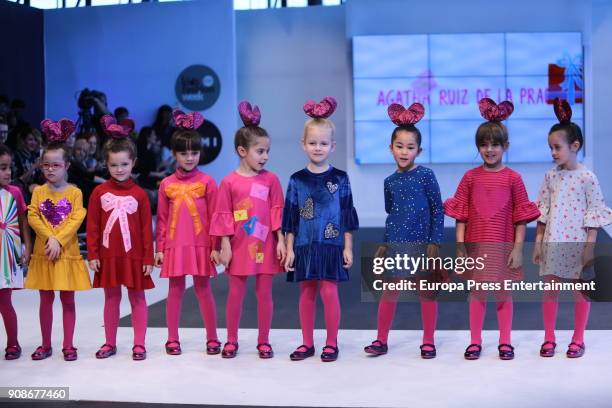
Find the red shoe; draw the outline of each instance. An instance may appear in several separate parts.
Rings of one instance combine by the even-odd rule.
[[[551,341],[545,341],[541,346],[540,352],[540,356],[543,357],[553,357],[555,353],[556,343]],[[544,347],[548,345],[549,344],[553,346],[551,347]]]
[[[258,344],[256,348],[257,348],[259,354],[259,358],[266,359],[272,358],[274,355],[273,349],[269,343],[261,343],[259,344]],[[267,346],[267,349],[263,348]]]
[[[107,344],[103,344],[95,354],[96,359],[104,359],[112,356],[116,354],[117,350],[117,347],[113,345]]]
[[[181,348],[180,343],[178,340],[174,340],[170,341],[170,340],[165,343],[165,350],[168,355],[180,355],[182,352]]]
[[[52,354],[52,347],[46,348],[42,347],[44,346],[40,346],[32,353],[31,358],[36,361],[45,359],[51,356]]]
[[[132,349],[132,359],[135,361],[141,361],[146,359],[146,350],[144,346],[140,345],[134,345]],[[142,351],[136,351],[137,349],[138,348]]]
[[[216,340],[208,340],[206,343],[206,353],[209,355],[215,355],[220,353],[221,351],[221,343],[220,341],[215,339]]]
[[[77,349],[74,347],[70,347],[68,348],[64,348],[62,349],[63,357],[65,361],[73,361],[77,360]]]
[[[236,357],[239,346],[238,343],[234,342],[229,342],[229,341],[225,343],[221,355],[222,353],[222,358],[232,358]],[[233,349],[229,349],[230,344],[231,345],[235,347]]]
[[[568,349],[565,355],[569,358],[579,358],[583,356],[585,352],[585,344],[583,343],[577,344],[579,343],[572,342],[568,345]],[[572,348],[572,346],[574,346],[577,348]]]
[[[21,356],[22,350],[20,346],[19,345],[15,345],[13,346],[9,346],[5,348],[5,359],[8,360],[13,360],[17,359]]]

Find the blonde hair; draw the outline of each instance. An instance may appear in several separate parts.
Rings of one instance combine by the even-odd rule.
[[[326,128],[331,130],[331,136],[333,141],[336,129],[334,123],[330,120],[326,118],[310,118],[305,122],[304,126],[303,135],[302,139],[305,140],[307,135],[308,129],[314,127]]]

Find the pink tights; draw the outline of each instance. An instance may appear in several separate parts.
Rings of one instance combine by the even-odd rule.
[[[0,315],[2,316],[7,335],[7,347],[18,345],[17,335],[18,333],[18,326],[16,313],[13,307],[11,298],[12,294],[12,289],[8,288],[0,289]]]
[[[40,305],[39,312],[42,337],[42,346],[46,348],[51,348],[51,337],[53,318],[53,304],[55,297],[55,292],[52,290],[40,290]],[[63,316],[63,329],[64,333],[63,348],[73,348],[73,339],[76,317],[74,295],[74,291],[60,291],[60,299],[62,304]]]
[[[319,290],[324,307],[324,313],[327,332],[326,345],[337,346],[337,338],[341,314],[337,285],[336,281],[322,280],[318,281],[314,280],[300,282],[299,313],[303,339],[303,344],[308,347],[314,346],[314,331],[316,312],[316,300],[317,288],[319,285]]]
[[[120,303],[122,295],[121,286],[111,288],[105,288],[104,321],[106,344],[116,346],[116,337],[120,314]],[[136,290],[128,288],[128,295],[132,311],[132,324],[134,331],[134,345],[139,345],[144,347],[148,316],[147,306],[145,297],[144,290]]]

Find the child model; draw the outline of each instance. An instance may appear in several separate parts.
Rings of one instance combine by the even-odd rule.
[[[540,265],[540,274],[548,281],[563,281],[573,282],[593,280],[594,276],[592,265],[598,228],[612,223],[612,210],[606,207],[597,178],[593,173],[577,161],[577,153],[583,146],[584,142],[581,130],[571,119],[572,112],[568,101],[556,99],[554,106],[554,110],[559,122],[549,130],[548,143],[556,166],[547,172],[537,200],[541,214],[538,221],[533,259],[535,263]],[[588,320],[591,302],[579,291],[574,291],[575,303],[574,333],[566,353],[568,358],[579,358],[585,353],[584,333]],[[549,291],[544,293],[543,306],[543,316],[545,332],[544,342],[539,353],[543,357],[553,357],[556,345],[555,329],[558,307],[558,291]]]
[[[261,115],[257,105],[253,109],[248,102],[244,101],[239,104],[239,114],[245,126],[236,131],[234,142],[236,152],[240,158],[239,167],[222,180],[215,213],[211,228],[211,234],[222,238],[221,262],[228,267],[229,289],[226,311],[228,337],[223,349],[222,358],[232,358],[236,356],[238,348],[238,329],[248,276],[256,276],[256,293],[258,305],[258,326],[259,330],[257,346],[259,357],[265,359],[273,357],[273,349],[269,342],[269,332],[271,327],[273,308],[272,289],[273,279],[276,274],[283,271],[281,265],[285,258],[286,252],[281,226],[283,206],[283,193],[278,177],[273,173],[263,169],[269,157],[270,139],[267,132],[259,126]]]
[[[337,338],[340,320],[340,307],[337,283],[348,280],[348,269],[353,264],[352,231],[358,230],[358,218],[353,203],[349,179],[346,173],[331,166],[328,160],[335,147],[334,135],[335,127],[329,117],[336,109],[336,100],[327,96],[318,104],[313,101],[306,102],[303,109],[310,118],[304,125],[302,144],[309,161],[306,167],[292,175],[289,182],[283,217],[283,230],[287,235],[287,258],[284,265],[288,272],[287,281],[300,283],[299,311],[303,342],[290,356],[291,360],[297,361],[313,356],[315,351],[313,335],[316,310],[316,296],[318,288],[324,305],[327,336],[321,357],[324,362],[335,361],[339,353]]]
[[[19,188],[11,185],[11,167],[12,161],[10,149],[4,145],[0,145],[0,275],[0,313],[3,319],[7,337],[7,346],[5,350],[5,360],[13,360],[21,357],[21,349],[17,336],[18,332],[17,317],[11,299],[13,290],[23,288],[23,273],[22,266],[28,264],[32,249],[31,237],[26,214],[27,207]],[[22,238],[26,249],[22,252]]]
[[[104,324],[106,339],[105,344],[95,353],[98,359],[107,358],[117,353],[116,338],[120,314],[121,286],[127,287],[129,300],[132,310],[132,323],[134,330],[134,345],[132,349],[132,358],[137,361],[146,359],[145,338],[147,323],[147,308],[144,290],[155,287],[150,276],[153,263],[153,254],[151,212],[147,193],[135,184],[131,177],[136,158],[136,147],[129,137],[130,130],[127,126],[118,125],[112,116],[106,115],[101,118],[102,128],[110,138],[104,146],[103,153],[111,178],[93,190],[89,203],[89,213],[87,219],[87,242],[89,266],[95,273],[93,286],[104,288],[105,299],[104,308]]]
[[[199,162],[202,145],[201,138],[197,130],[205,120],[197,111],[187,114],[175,109],[173,113],[175,123],[178,129],[172,135],[171,143],[173,154],[178,164],[175,173],[163,179],[159,187],[156,238],[155,266],[161,266],[161,277],[170,279],[166,308],[168,332],[168,339],[165,345],[166,353],[170,355],[178,355],[182,353],[178,331],[182,302],[185,290],[185,277],[192,274],[195,292],[206,329],[206,354],[219,354],[221,345],[218,339],[216,329],[216,305],[210,285],[210,277],[217,276],[213,261],[218,256],[214,250],[209,233],[210,221],[216,200],[217,188],[214,179],[197,168]]]
[[[70,154],[68,147],[64,143],[74,131],[74,124],[65,118],[56,123],[48,119],[40,123],[49,143],[43,151],[41,167],[46,180],[45,184],[34,189],[31,203],[28,208],[28,220],[36,235],[34,249],[24,287],[31,289],[38,289],[40,293],[40,321],[42,336],[42,345],[38,347],[32,355],[32,360],[42,360],[52,355],[51,338],[53,312],[54,290],[60,291],[60,299],[62,304],[64,336],[62,353],[66,361],[77,360],[77,350],[73,345],[73,337],[76,318],[74,296],[74,291],[90,289],[91,285],[86,266],[80,254],[77,232],[87,213],[82,204],[82,193],[76,186],[67,183],[66,176]]]
[[[489,282],[498,283],[507,280],[520,280],[522,276],[522,250],[527,223],[536,219],[539,215],[536,205],[528,200],[528,196],[520,175],[503,164],[502,158],[509,145],[507,128],[501,122],[510,116],[514,108],[511,102],[505,101],[498,105],[488,97],[479,102],[480,113],[487,121],[480,125],[476,133],[476,145],[483,161],[482,165],[468,171],[461,180],[454,197],[447,200],[444,205],[446,214],[456,219],[456,239],[459,246],[458,256],[465,257],[464,243],[468,244],[468,256],[475,258],[485,258],[484,269],[471,271],[468,275],[477,282]],[[468,361],[480,358],[482,339],[481,335],[486,309],[487,290],[474,289],[470,294],[469,309],[470,319],[471,343],[466,350],[464,356]],[[511,292],[499,290],[494,293],[497,301],[497,314],[500,333],[498,350],[500,359],[509,360],[514,358],[514,349],[511,343],[511,335],[513,308]]]
[[[442,240],[444,228],[444,211],[438,183],[432,170],[415,164],[415,160],[421,152],[421,133],[415,125],[424,115],[424,107],[417,102],[406,109],[398,104],[389,105],[388,112],[393,123],[397,125],[392,134],[389,148],[397,165],[396,171],[384,180],[385,209],[388,214],[385,225],[385,242],[404,252],[413,252],[413,256],[419,257],[425,246],[428,257],[438,257],[438,247]],[[378,311],[378,338],[365,348],[365,352],[374,355],[386,354],[388,350],[387,340],[396,310],[399,291],[385,291],[380,301]],[[422,358],[428,359],[436,357],[436,349],[434,343],[434,334],[437,317],[437,303],[435,299],[431,299],[421,294],[421,313],[423,325],[423,343],[420,347]],[[375,256],[383,257],[388,248],[382,247]],[[400,277],[398,273],[394,273],[391,279]]]

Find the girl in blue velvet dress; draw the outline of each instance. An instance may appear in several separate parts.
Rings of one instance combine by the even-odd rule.
[[[397,170],[384,180],[385,210],[388,214],[385,225],[384,247],[379,248],[375,257],[394,257],[397,253],[417,257],[425,254],[430,258],[438,256],[438,247],[443,237],[444,225],[444,211],[438,183],[432,170],[416,164],[415,160],[421,151],[421,133],[414,125],[424,116],[424,107],[420,104],[416,103],[407,109],[398,104],[391,104],[388,109],[390,118],[397,126],[393,131],[389,148],[397,165]],[[378,338],[365,348],[365,352],[377,356],[388,352],[387,340],[396,310],[399,291],[384,291],[380,300],[378,311]],[[427,293],[421,291],[420,296],[423,327],[423,343],[420,347],[422,358],[434,358],[436,354],[434,338],[437,316],[437,301]],[[386,277],[388,281],[409,277],[409,272],[393,270]]]
[[[322,361],[335,361],[338,356],[337,337],[340,319],[340,309],[337,282],[348,280],[348,269],[353,263],[352,242],[352,231],[358,230],[358,219],[353,203],[349,180],[346,173],[329,165],[328,157],[335,147],[333,123],[327,118],[335,110],[336,102],[332,97],[326,97],[321,103],[307,102],[304,106],[305,112],[312,118],[307,121],[304,128],[303,147],[310,161],[306,168],[293,174],[289,182],[284,209],[282,230],[287,234],[287,256],[284,267],[288,272],[288,281],[300,282],[299,312],[303,338],[303,344],[290,355],[291,360],[301,360],[314,355],[314,343],[313,336],[316,311],[316,295],[318,286],[322,298],[327,332],[327,339],[321,355]]]

